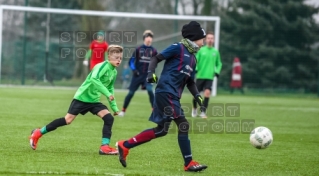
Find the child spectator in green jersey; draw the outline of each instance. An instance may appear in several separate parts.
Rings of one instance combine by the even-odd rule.
[[[117,76],[117,72],[116,68],[121,64],[123,52],[123,47],[116,45],[110,45],[108,49],[108,61],[105,61],[96,65],[76,92],[67,113],[64,117],[55,119],[47,125],[40,129],[36,129],[31,132],[30,141],[30,145],[33,150],[37,149],[37,144],[40,137],[45,134],[49,132],[53,131],[59,127],[67,125],[71,123],[76,117],[79,114],[85,115],[88,112],[98,116],[103,120],[104,124],[102,131],[102,144],[99,151],[99,154],[104,155],[114,155],[119,154],[117,150],[109,146],[110,141],[112,132],[112,127],[114,119],[112,115],[106,106],[100,102],[100,98],[102,93],[106,97],[114,114],[117,115],[119,111],[114,95],[114,83]]]

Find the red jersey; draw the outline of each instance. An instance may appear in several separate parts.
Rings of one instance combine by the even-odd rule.
[[[90,66],[90,70],[92,70],[95,65],[104,61],[105,61],[105,52],[106,52],[108,47],[108,43],[104,41],[100,42],[96,40],[94,40],[90,45],[91,52]]]

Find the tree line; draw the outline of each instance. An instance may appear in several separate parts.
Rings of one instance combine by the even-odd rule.
[[[164,1],[149,1],[145,0],[133,1],[118,0],[112,1],[92,0],[88,1],[82,0],[51,0],[51,8],[76,9],[147,13],[157,13],[187,15],[220,16],[221,22],[220,44],[219,48],[223,64],[223,67],[218,84],[222,87],[229,87],[233,58],[240,57],[243,67],[244,86],[248,88],[300,89],[311,92],[317,91],[319,80],[319,26],[313,16],[319,13],[319,7],[311,6],[300,0],[256,0],[252,1],[236,0],[186,0]],[[153,29],[155,37],[165,37],[165,34],[178,33],[185,21],[153,20],[133,19],[71,15],[51,14],[50,27],[50,39],[49,72],[55,80],[64,79],[83,79],[88,70],[82,65],[81,60],[64,60],[58,59],[60,46],[58,35],[59,31],[93,31],[99,29],[104,29],[110,31],[118,29],[125,30],[138,30],[138,41],[141,42],[141,33],[147,28]],[[42,76],[44,65],[43,61],[45,50],[45,26],[47,18],[46,14],[34,13],[27,13],[26,24],[27,28],[24,32],[24,12],[4,12],[4,19],[3,32],[2,75],[20,78],[23,55],[23,47],[27,48],[26,54],[26,77],[34,79]],[[47,1],[35,0],[28,0],[28,6],[47,7]],[[154,46],[158,45],[160,49],[174,41],[178,42],[178,37],[158,42],[154,42]],[[0,0],[1,4],[25,5],[25,0]],[[214,23],[207,23],[206,30],[214,30]],[[25,47],[24,39],[25,36],[27,42]]]

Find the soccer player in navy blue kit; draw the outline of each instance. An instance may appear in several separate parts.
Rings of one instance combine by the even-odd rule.
[[[154,96],[152,84],[151,83],[147,83],[146,79],[148,73],[147,73],[151,57],[156,56],[157,54],[157,50],[153,47],[151,46],[153,37],[153,32],[150,30],[146,30],[143,34],[143,38],[144,42],[141,46],[137,47],[135,51],[129,61],[129,65],[133,72],[133,76],[129,87],[129,92],[125,98],[122,110],[119,114],[122,118],[125,114],[127,108],[137,89],[141,86],[142,86],[142,88],[147,90],[151,107],[153,107],[152,105],[154,100]]]
[[[187,171],[195,172],[203,170],[208,166],[200,164],[192,159],[191,147],[189,137],[188,139],[189,124],[182,110],[180,102],[181,96],[185,86],[186,86],[195,98],[200,106],[203,113],[205,111],[203,100],[198,91],[194,81],[195,77],[196,59],[195,54],[203,44],[203,40],[206,35],[205,31],[201,28],[200,24],[192,20],[189,24],[185,24],[182,29],[183,40],[179,43],[174,43],[159,54],[152,58],[148,70],[147,82],[157,83],[157,77],[155,74],[155,70],[159,62],[165,60],[165,63],[155,91],[155,100],[153,104],[153,111],[149,119],[151,121],[157,124],[157,127],[145,130],[139,134],[127,140],[122,140],[117,142],[117,145],[119,153],[119,159],[123,167],[127,167],[126,158],[129,153],[129,149],[166,135],[168,132],[171,122],[174,121],[178,128],[178,142],[184,161],[184,170]]]

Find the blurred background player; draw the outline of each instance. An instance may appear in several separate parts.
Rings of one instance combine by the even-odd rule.
[[[186,118],[181,107],[180,101],[185,85],[203,108],[202,99],[197,89],[194,81],[196,62],[195,54],[203,44],[203,38],[205,38],[205,32],[201,27],[199,23],[193,21],[188,24],[185,24],[182,29],[183,40],[179,43],[175,43],[171,45],[159,54],[152,58],[148,70],[147,82],[157,83],[157,77],[155,74],[155,70],[159,62],[165,60],[165,62],[160,79],[158,82],[155,93],[154,109],[149,119],[151,121],[157,124],[157,127],[145,130],[139,134],[125,141],[118,141],[119,159],[123,167],[127,167],[126,158],[129,153],[129,149],[133,148],[157,138],[165,136],[168,132],[170,124],[173,120],[175,122],[178,128],[178,142],[182,156],[184,160],[184,170],[187,171],[195,172],[203,170],[208,167],[200,164],[192,159],[191,147],[189,137],[188,139],[189,123]],[[162,150],[155,150],[152,152],[160,154]]]
[[[95,65],[99,63],[103,62],[106,60],[107,56],[108,43],[105,41],[104,40],[104,33],[103,31],[99,31],[97,34],[97,40],[93,40],[91,43],[88,51],[83,62],[83,63],[86,67],[89,63],[90,66],[89,67],[91,71]]]
[[[128,87],[130,79],[130,73],[131,71],[129,67],[127,66],[129,65],[124,65],[122,72],[122,89],[128,89]]]
[[[104,125],[102,129],[102,143],[99,152],[100,155],[111,155],[118,154],[117,150],[109,146],[110,141],[112,133],[112,128],[114,120],[113,116],[105,105],[100,102],[100,98],[102,93],[106,97],[115,115],[117,115],[119,111],[114,95],[114,83],[117,76],[117,72],[116,68],[121,64],[123,48],[117,45],[111,45],[108,49],[109,53],[108,60],[99,64],[97,64],[89,74],[86,79],[78,89],[75,94],[73,100],[70,105],[68,112],[64,117],[55,119],[50,123],[40,129],[36,129],[31,132],[30,141],[30,145],[33,150],[37,149],[37,145],[39,138],[43,135],[47,133],[55,130],[60,127],[70,124],[76,117],[79,114],[85,115],[88,112],[98,116],[104,121]]]
[[[237,57],[235,57],[233,62],[232,69],[232,73],[230,87],[230,92],[233,93],[234,89],[239,89],[243,95],[244,93],[244,91],[242,87],[242,67],[240,61],[241,60]]]
[[[129,88],[129,92],[125,98],[122,110],[119,114],[119,116],[124,116],[127,108],[137,89],[141,86],[146,89],[149,96],[149,100],[152,108],[154,106],[152,106],[154,99],[154,95],[153,91],[152,84],[146,82],[148,66],[149,66],[150,58],[157,55],[157,51],[152,45],[153,36],[153,32],[150,30],[146,30],[143,34],[143,38],[144,42],[141,46],[137,47],[135,51],[129,61],[129,65],[132,71],[133,71],[133,75]]]
[[[206,109],[208,108],[209,98],[211,95],[211,91],[214,77],[216,76],[218,78],[222,67],[222,63],[220,57],[219,51],[213,47],[214,41],[214,37],[213,33],[209,32],[208,32],[205,39],[206,45],[199,50],[196,55],[197,60],[196,75],[196,85],[199,92],[204,91],[204,100],[203,104]],[[196,101],[194,98],[193,101],[192,117],[196,117],[197,115],[197,106]],[[201,112],[200,117],[204,118],[208,118],[207,117],[205,112]]]

